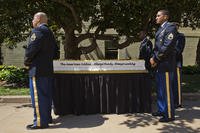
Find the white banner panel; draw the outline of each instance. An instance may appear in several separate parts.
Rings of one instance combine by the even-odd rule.
[[[142,60],[54,60],[53,64],[54,66],[54,72],[57,73],[145,73],[147,72],[144,65],[144,61]]]

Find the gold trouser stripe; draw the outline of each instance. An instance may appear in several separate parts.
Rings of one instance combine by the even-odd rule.
[[[180,74],[180,70],[177,66],[177,73],[178,87],[178,95],[179,103],[178,103],[180,106],[181,102],[181,87]]]
[[[37,122],[37,126],[41,126],[40,119],[39,105],[38,100],[38,96],[36,82],[36,78],[34,77],[32,77],[33,82],[34,96],[35,106],[36,112]]]
[[[165,73],[166,79],[166,87],[167,97],[167,101],[168,113],[168,117],[171,118],[171,107],[170,94],[169,81],[169,72],[167,72]]]

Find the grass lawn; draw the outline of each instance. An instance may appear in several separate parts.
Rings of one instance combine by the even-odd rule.
[[[13,95],[29,95],[30,93],[29,94],[29,89],[27,88],[15,88],[11,87],[13,88],[9,87],[4,87],[0,86],[0,96]]]
[[[183,75],[182,90],[183,92],[187,93],[191,93],[200,92],[200,74],[196,75]],[[0,96],[9,95],[29,95],[29,89],[27,88],[17,88],[1,87],[0,85]]]

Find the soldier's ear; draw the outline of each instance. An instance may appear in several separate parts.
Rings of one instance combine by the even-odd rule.
[[[40,18],[38,17],[36,21],[36,25],[39,25],[40,23]]]
[[[168,20],[169,18],[169,16],[168,15],[164,15],[165,20]]]
[[[41,19],[39,16],[37,19],[37,23],[39,23]]]

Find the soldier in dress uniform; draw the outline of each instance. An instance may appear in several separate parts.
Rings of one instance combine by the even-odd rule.
[[[152,67],[156,68],[155,76],[157,89],[157,105],[158,109],[157,112],[152,113],[153,116],[161,116],[163,117],[158,120],[161,122],[166,122],[173,121],[175,118],[174,113],[175,113],[173,96],[172,89],[173,80],[174,72],[176,65],[176,53],[175,48],[177,31],[176,26],[172,23],[168,22],[169,16],[169,12],[166,10],[161,10],[157,12],[156,19],[156,23],[160,25],[160,27],[156,33],[155,38],[155,46],[153,51],[153,55],[150,61]]]
[[[34,117],[33,124],[29,125],[27,125],[27,129],[40,129],[49,127],[49,125],[48,124],[52,122],[51,110],[52,104],[52,99],[53,77],[53,59],[57,57],[58,51],[57,53],[58,49],[56,42],[56,41],[52,32],[48,27],[47,24],[48,19],[46,14],[42,12],[39,12],[34,15],[34,17],[32,21],[33,28],[30,37],[29,41],[28,46],[25,51],[25,59],[24,64],[28,67],[29,71],[29,82],[30,92],[32,103],[32,105],[34,109]]]
[[[183,33],[178,32],[177,35],[176,48],[175,46],[176,50],[176,69],[174,73],[174,79],[173,88],[174,102],[175,108],[182,107],[182,93],[181,88],[182,76],[182,72],[183,58],[182,53],[184,49],[185,45],[185,37]],[[179,23],[176,22],[175,25],[176,23],[177,31],[179,27]]]

